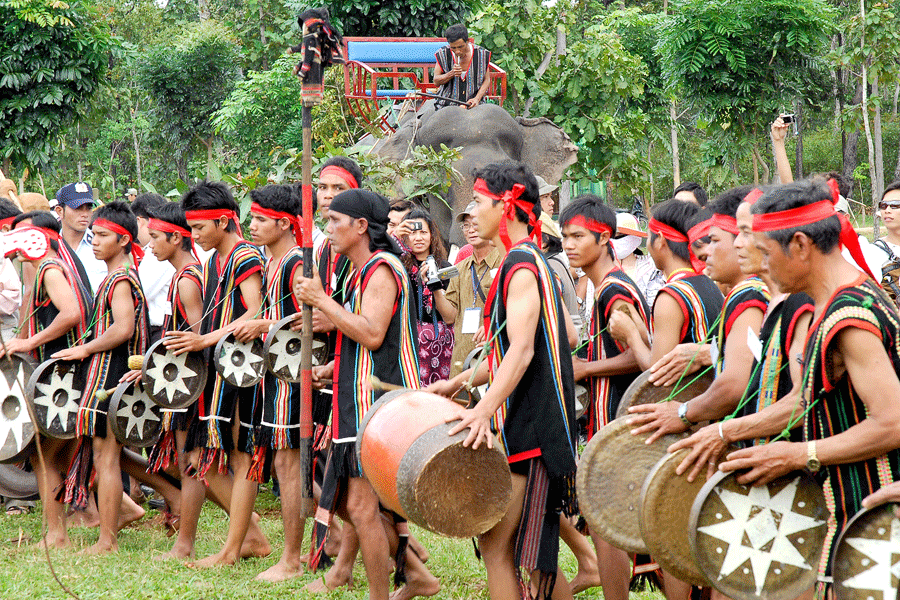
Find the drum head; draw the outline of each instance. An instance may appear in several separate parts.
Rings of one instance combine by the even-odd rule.
[[[737,484],[735,473],[720,472],[708,480],[697,496],[691,511],[691,546],[695,562],[711,584],[722,593],[735,600],[746,600],[762,598],[769,600],[792,600],[816,584],[819,563],[825,539],[829,514],[822,489],[808,474],[797,471],[760,487]]]
[[[141,383],[127,382],[119,385],[114,392],[110,401],[108,412],[108,420],[111,430],[118,441],[126,446],[141,447],[150,447],[159,439],[162,427],[160,408],[149,397]]]
[[[265,370],[265,363],[263,357],[263,345],[259,337],[248,343],[243,343],[236,340],[233,333],[229,333],[216,344],[213,356],[215,369],[223,378],[229,384],[236,387],[250,387],[260,382]]]
[[[699,376],[695,373],[687,375],[675,386],[656,386],[649,382],[651,371],[645,371],[634,380],[624,393],[620,401],[616,414],[617,418],[627,415],[629,407],[644,404],[651,404],[666,401],[673,389],[679,389],[678,393],[673,396],[671,400],[683,403],[703,393],[712,383],[714,376],[711,371]]]
[[[22,499],[31,499],[38,497],[38,485],[36,476],[34,472],[28,472],[13,465],[0,464],[0,496],[5,498]]]
[[[190,352],[177,355],[167,350],[162,339],[150,346],[144,358],[142,369],[142,382],[152,401],[162,408],[173,409],[186,408],[195,402],[205,388],[207,377],[207,365],[201,352]]]
[[[619,418],[602,427],[592,438],[586,447],[579,462],[576,481],[580,509],[592,531],[617,548],[633,553],[648,554],[648,549],[641,535],[639,519],[641,489],[647,476],[656,464],[666,453],[668,446],[687,435],[666,435],[648,446],[645,442],[649,434],[631,435],[632,426],[626,424],[626,419]]]
[[[682,581],[699,586],[710,585],[694,562],[690,547],[689,524],[690,511],[694,500],[706,480],[702,474],[692,482],[688,482],[686,475],[677,475],[675,469],[690,452],[686,448],[675,453],[666,455],[658,461],[645,480],[641,495],[641,504],[639,519],[641,533],[653,559],[666,571]]]
[[[277,322],[267,334],[264,346],[264,355],[265,367],[278,379],[292,383],[300,382],[301,376],[301,365],[302,337],[301,332],[290,329],[292,323],[296,320],[293,314]],[[312,342],[312,367],[324,364],[328,357],[328,349],[327,340],[315,335]]]
[[[68,439],[76,437],[76,419],[80,401],[85,383],[77,362],[51,359],[37,366],[28,382],[26,390],[35,416],[37,427],[41,434],[57,439]]]
[[[835,545],[832,567],[836,600],[896,600],[898,593],[898,585],[900,562],[900,520],[897,516],[898,504],[888,503],[869,509],[862,510],[853,517],[841,533]]]
[[[19,353],[0,359],[0,369],[3,373],[0,377],[0,463],[15,463],[24,460],[33,450],[32,442],[35,435],[34,426],[30,417],[27,404],[26,384],[34,369],[34,362],[27,356]]]

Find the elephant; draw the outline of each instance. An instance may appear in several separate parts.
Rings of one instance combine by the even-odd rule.
[[[430,100],[417,111],[404,116],[391,136],[378,141],[372,151],[388,159],[403,160],[413,146],[427,146],[438,150],[441,145],[460,148],[461,157],[452,165],[462,177],[450,186],[448,202],[432,202],[430,210],[445,239],[457,245],[465,244],[461,231],[452,226],[454,217],[472,201],[473,170],[488,164],[510,160],[521,161],[530,167],[533,172],[553,184],[558,182],[566,168],[576,162],[577,148],[565,132],[546,118],[513,117],[505,110],[496,104],[482,104],[470,109],[459,106],[451,106],[435,111]]]

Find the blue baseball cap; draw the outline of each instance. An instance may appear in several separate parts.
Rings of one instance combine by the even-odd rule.
[[[65,185],[57,192],[56,199],[60,205],[64,205],[71,208],[78,208],[88,203],[94,204],[93,192],[91,186],[84,182],[78,182]]]

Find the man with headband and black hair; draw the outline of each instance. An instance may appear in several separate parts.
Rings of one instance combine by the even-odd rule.
[[[410,388],[418,387],[419,376],[417,359],[415,317],[412,309],[410,283],[399,257],[399,247],[387,232],[389,201],[381,195],[366,190],[352,189],[336,196],[329,206],[327,231],[332,251],[348,257],[355,271],[342,305],[326,292],[319,278],[296,277],[294,288],[297,299],[320,310],[337,327],[337,360],[313,369],[313,381],[332,378],[335,402],[332,423],[332,444],[327,468],[339,485],[332,499],[321,497],[316,519],[329,522],[334,509],[356,529],[368,581],[370,599],[384,600],[389,596],[390,544],[381,519],[378,499],[372,487],[362,475],[355,451],[355,442],[361,420],[378,396],[369,383],[372,375],[384,382]],[[397,552],[405,552],[408,589],[403,596],[434,595],[439,589],[439,583],[427,571],[415,555],[401,542]]]
[[[732,452],[719,467],[722,471],[750,470],[737,478],[743,484],[762,484],[789,472],[805,468],[814,473],[835,501],[820,565],[820,584],[830,584],[830,562],[835,539],[869,494],[900,479],[900,353],[895,342],[900,335],[900,322],[894,305],[873,280],[842,257],[841,248],[844,244],[857,261],[862,257],[852,225],[835,211],[830,189],[819,180],[793,183],[770,191],[752,207],[755,242],[764,255],[773,279],[788,293],[807,292],[816,304],[803,358],[804,378],[791,394],[758,413],[740,420],[754,427],[743,427],[742,437],[753,438],[777,435],[787,428],[803,426],[803,442],[780,441]]]
[[[473,193],[476,205],[473,211],[479,235],[507,252],[485,302],[484,326],[491,356],[480,364],[476,373],[471,369],[429,388],[452,397],[470,381],[476,386],[491,380],[487,390],[474,409],[459,409],[459,422],[450,431],[450,435],[469,429],[464,445],[476,448],[482,444],[492,447],[495,431],[500,435],[512,472],[512,501],[503,519],[479,538],[479,546],[485,562],[490,598],[497,600],[521,597],[522,574],[533,579],[539,598],[572,598],[572,592],[558,566],[559,514],[570,516],[578,513],[575,494],[576,434],[574,419],[574,389],[571,349],[577,342],[577,334],[562,304],[560,290],[533,237],[540,241],[540,207],[537,180],[527,167],[520,163],[491,164],[475,172]]]
[[[120,458],[123,446],[112,433],[107,418],[109,395],[104,396],[101,391],[115,387],[128,371],[127,362],[129,355],[142,355],[147,348],[149,329],[147,308],[137,272],[142,251],[137,242],[137,222],[127,205],[117,201],[105,205],[95,212],[91,223],[93,254],[107,266],[108,273],[99,286],[89,327],[91,334],[87,342],[55,353],[52,358],[83,362],[85,369],[85,381],[76,422],[76,433],[79,444],[70,466],[65,488],[65,501],[81,508],[87,507],[91,473],[96,467],[98,508],[100,515],[100,532],[98,542],[84,552],[88,554],[100,554],[118,551],[117,536],[123,489]]]
[[[187,472],[205,482],[227,506],[231,521],[225,544],[219,552],[194,564],[199,567],[235,564],[239,558],[247,556],[267,556],[272,549],[256,523],[259,519],[251,513],[258,485],[247,478],[251,463],[252,429],[244,424],[251,423],[255,389],[231,387],[221,375],[214,371],[209,374],[204,392],[198,403],[198,416],[189,429],[185,447],[192,463]],[[186,221],[196,242],[206,251],[214,250],[203,267],[203,318],[199,333],[190,330],[167,332],[164,347],[176,354],[192,351],[207,351],[232,331],[236,322],[253,318],[261,312],[262,271],[264,260],[258,248],[245,241],[241,233],[237,204],[225,183],[203,181],[192,187],[182,198]],[[192,505],[183,509],[182,521],[199,519],[199,507]]]
[[[671,199],[654,207],[649,225],[648,252],[659,270],[666,276],[666,284],[657,295],[652,308],[654,336],[651,344],[640,325],[624,313],[615,312],[610,316],[609,329],[611,335],[631,348],[641,369],[645,370],[668,361],[671,353],[686,355],[688,360],[695,355],[700,344],[704,343],[722,308],[723,296],[713,281],[701,272],[706,265],[698,260],[689,245],[689,236],[694,230],[691,226],[700,210],[695,204]]]
[[[738,206],[754,190],[753,186],[744,186],[727,191],[716,198],[710,206],[713,216],[710,226],[710,244],[708,249],[707,270],[713,280],[730,288],[717,323],[715,338],[709,346],[709,354],[701,347],[694,351],[695,356],[684,366],[682,362],[683,356],[676,356],[668,363],[654,365],[654,382],[673,385],[680,378],[705,366],[714,366],[716,378],[705,392],[686,403],[670,402],[629,407],[631,423],[636,426],[634,433],[650,433],[649,443],[668,433],[681,433],[699,421],[718,420],[731,413],[739,402],[750,379],[754,356],[747,342],[749,329],[757,340],[764,315],[771,295],[762,280],[756,275],[742,272],[734,242],[739,232],[735,216]]]

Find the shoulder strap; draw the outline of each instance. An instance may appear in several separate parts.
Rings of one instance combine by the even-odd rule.
[[[891,261],[900,262],[900,261],[888,245],[884,240],[880,238],[872,244],[878,247],[885,251],[888,255]]]

